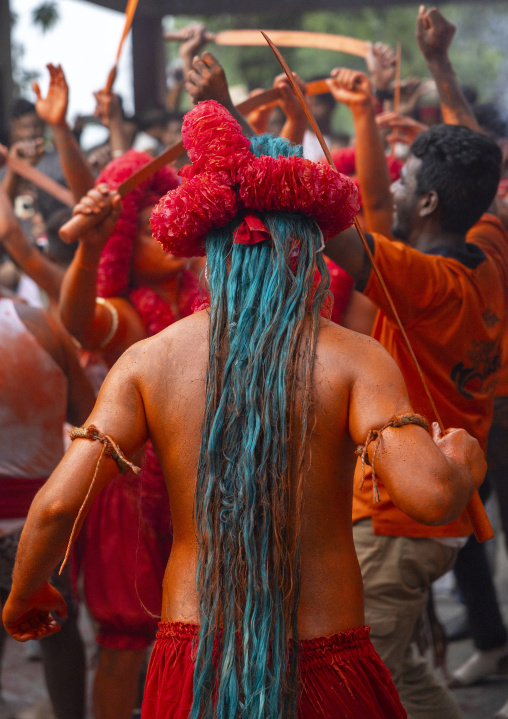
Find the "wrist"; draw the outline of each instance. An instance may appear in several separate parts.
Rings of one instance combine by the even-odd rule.
[[[436,71],[448,71],[452,69],[452,66],[448,56],[447,52],[441,53],[434,53],[424,56],[428,67],[431,72]]]
[[[84,271],[95,272],[97,271],[101,256],[101,249],[94,247],[92,247],[80,241],[75,257],[78,268]]]
[[[374,109],[372,99],[370,96],[366,98],[356,102],[350,106],[350,110],[354,118],[363,118],[370,114],[374,115]]]

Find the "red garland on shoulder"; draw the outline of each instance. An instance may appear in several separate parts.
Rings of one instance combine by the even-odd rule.
[[[151,225],[153,234],[165,250],[177,256],[190,257],[205,254],[205,237],[210,228],[226,226],[239,212],[247,211],[299,213],[315,220],[323,233],[325,240],[351,226],[358,211],[357,191],[353,182],[330,167],[295,156],[274,158],[267,156],[258,157],[249,152],[250,142],[243,134],[239,125],[223,106],[213,100],[200,103],[185,116],[182,131],[183,142],[193,163],[180,173],[185,179],[182,185],[162,198],[152,214]]]

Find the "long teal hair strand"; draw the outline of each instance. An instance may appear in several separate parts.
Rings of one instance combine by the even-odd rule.
[[[322,236],[315,222],[301,216],[278,213],[260,214],[273,239],[252,245],[232,243],[233,233],[241,218],[226,227],[211,231],[207,238],[208,279],[211,293],[209,355],[205,411],[195,499],[195,519],[199,548],[197,579],[200,625],[196,654],[192,719],[293,719],[296,715],[298,678],[297,671],[297,614],[300,588],[299,533],[301,486],[305,470],[304,450],[310,422],[310,389],[321,306],[329,291],[329,274],[321,254]],[[277,138],[263,136],[252,139],[251,150],[257,155],[301,154],[301,149]],[[291,445],[298,448],[296,460],[290,449],[290,434],[294,426],[301,426],[301,437]],[[313,284],[316,267],[321,277]]]

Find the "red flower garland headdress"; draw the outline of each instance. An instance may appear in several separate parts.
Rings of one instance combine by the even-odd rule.
[[[121,296],[125,295],[129,287],[130,273],[134,243],[137,233],[139,211],[150,204],[155,205],[164,194],[180,184],[175,172],[171,167],[164,167],[122,199],[123,210],[113,232],[102,251],[97,278],[97,292],[99,296],[106,297]],[[118,186],[135,172],[153,159],[148,154],[131,149],[122,156],[111,161],[100,174],[95,184],[106,183],[113,192]]]
[[[182,137],[192,165],[185,167],[180,173],[184,178],[183,184],[163,197],[152,213],[151,226],[153,234],[165,250],[177,256],[190,257],[205,254],[205,237],[210,228],[226,226],[239,212],[278,212],[299,213],[316,221],[326,239],[351,226],[358,211],[357,191],[353,182],[330,167],[295,156],[274,158],[264,155],[259,158],[249,151],[250,141],[243,134],[239,125],[229,112],[217,102],[211,100],[200,103],[185,116],[182,128]]]

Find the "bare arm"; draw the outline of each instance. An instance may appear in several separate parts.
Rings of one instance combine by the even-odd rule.
[[[332,71],[331,91],[335,99],[349,107],[353,117],[356,140],[356,168],[362,195],[362,202],[367,229],[390,236],[393,209],[390,188],[391,183],[381,135],[377,129],[370,85],[367,74],[342,68],[338,68]]]
[[[51,128],[55,145],[61,162],[65,178],[76,202],[94,185],[94,177],[89,164],[66,120],[66,115],[68,103],[68,86],[61,65],[55,66],[47,64],[50,75],[50,81],[47,96],[43,99],[38,83],[33,82],[33,89],[37,97],[36,106],[37,113]]]
[[[0,242],[12,258],[22,269],[40,288],[44,290],[52,301],[58,303],[61,285],[64,272],[63,269],[43,255],[26,237],[14,213],[10,199],[4,187],[0,185]]]
[[[286,117],[286,120],[280,134],[280,136],[288,139],[295,144],[302,144],[307,124],[307,118],[300,102],[296,94],[292,88],[285,74],[283,73],[275,78],[273,87],[281,89],[282,97],[279,103]],[[306,94],[306,86],[296,73],[292,73],[295,79],[303,93]]]
[[[105,90],[101,90],[93,94],[97,102],[94,115],[99,118],[104,126],[108,128],[110,133],[109,140],[112,156],[115,157],[122,155],[130,148],[121,106],[120,97],[114,93]]]
[[[239,123],[245,135],[249,137],[255,134],[241,114],[236,109],[231,99],[227,81],[223,68],[212,54],[204,51],[200,59],[197,55],[192,62],[192,68],[186,77],[185,87],[195,104],[201,101],[213,99],[223,105]]]
[[[448,55],[448,50],[456,30],[455,26],[446,20],[436,7],[427,10],[422,4],[419,9],[416,25],[416,33],[417,43],[425,59],[436,84],[441,102],[441,108],[444,121],[448,124],[463,125],[475,131],[481,131],[473,112],[462,92]]]
[[[486,461],[477,440],[461,429],[449,429],[441,438],[438,427],[434,427],[433,437],[416,424],[397,428],[389,428],[383,431],[375,457],[376,474],[383,483],[395,505],[410,517],[424,524],[434,525],[445,524],[457,518],[465,508],[473,492],[482,482],[486,471]],[[372,340],[365,340],[370,346],[362,352],[363,362],[357,362],[358,374],[354,382],[350,402],[350,433],[355,443],[363,445],[370,429],[383,427],[392,416],[413,412],[400,370],[384,349]],[[369,445],[369,457],[371,462],[376,442]]]
[[[44,153],[44,141],[42,137],[33,139],[23,140],[13,143],[8,152],[9,155],[23,160],[35,166]],[[13,202],[17,195],[19,186],[20,176],[7,165],[5,176],[3,182],[3,187]]]
[[[74,209],[74,214],[86,214],[99,212],[105,205],[109,205],[109,212],[101,222],[80,237],[77,251],[63,279],[60,302],[60,313],[63,324],[84,348],[91,350],[102,349],[117,358],[132,344],[145,336],[141,329],[141,322],[135,311],[126,300],[119,298],[108,300],[118,311],[118,326],[113,336],[104,344],[113,326],[113,316],[109,308],[96,302],[97,280],[97,272],[102,251],[115,226],[122,209],[121,201],[118,195],[111,197],[107,185],[100,185],[87,194]]]
[[[48,584],[49,577],[64,555],[74,522],[88,492],[102,446],[99,442],[78,438],[72,445],[58,466],[33,501],[22,535],[14,568],[12,589],[3,611],[4,625],[9,633],[20,641],[41,637],[59,630],[49,613],[55,610],[61,615],[65,613],[65,603],[57,591]],[[106,379],[96,404],[86,424],[94,424],[102,434],[110,434],[128,456],[133,456],[147,440],[147,427],[138,374],[137,363],[142,349],[134,348],[121,358]],[[104,456],[80,523],[81,525],[94,499],[119,470],[112,457]]]

